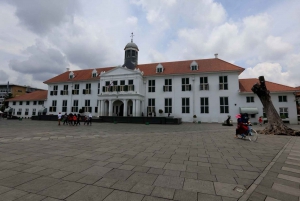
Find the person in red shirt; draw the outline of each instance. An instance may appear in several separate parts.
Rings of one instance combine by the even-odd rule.
[[[235,136],[237,139],[238,135],[240,135],[244,138],[248,131],[248,126],[244,124],[244,123],[240,114],[235,116],[238,118],[237,121],[236,136]]]
[[[262,126],[262,121],[263,123],[262,117],[260,116],[258,121],[259,121],[260,126]]]
[[[74,125],[72,126],[76,125],[77,127],[77,118],[76,114],[74,114],[73,119]]]

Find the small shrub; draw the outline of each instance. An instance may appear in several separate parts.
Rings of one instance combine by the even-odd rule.
[[[159,109],[159,112],[160,114],[164,112],[163,111],[162,109]]]

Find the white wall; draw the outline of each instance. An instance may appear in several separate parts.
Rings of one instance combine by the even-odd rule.
[[[193,115],[196,115],[198,121],[207,122],[223,122],[227,117],[229,115],[236,113],[235,100],[238,95],[239,84],[238,83],[238,73],[202,73],[204,74],[190,75],[180,75],[166,76],[146,77],[146,84],[145,88],[146,94],[144,111],[146,112],[146,109],[148,105],[148,98],[155,98],[155,107],[157,116],[159,115],[158,110],[160,109],[164,110],[164,102],[165,98],[172,98],[172,112],[171,116],[180,117],[182,118],[182,121],[189,122],[193,122]],[[229,97],[229,114],[221,114],[220,111],[220,102],[219,104],[220,97]],[[209,114],[200,114],[200,97],[209,97]],[[228,76],[228,90],[219,90],[219,76]],[[182,98],[190,98],[190,113],[182,114]],[[209,90],[200,90],[200,77],[204,77],[208,77]],[[191,91],[182,91],[182,78],[191,78],[189,79],[191,86]],[[172,92],[164,92],[163,87],[165,83],[165,79],[172,79]],[[154,93],[148,92],[148,80],[155,80],[156,88]],[[167,116],[167,114],[163,114],[163,116]]]
[[[294,94],[291,92],[287,92],[283,93],[271,93],[271,99],[275,108],[279,115],[279,108],[283,107],[287,107],[288,109],[289,118],[284,120],[289,120],[291,124],[297,124],[297,112],[295,98]],[[257,95],[253,93],[240,93],[238,97],[238,108],[241,107],[253,107],[258,108],[259,114],[257,114],[255,118],[250,118],[251,122],[258,122],[258,120],[259,116],[263,116],[263,106]],[[253,96],[254,98],[254,102],[250,103],[246,103],[246,97],[249,96]],[[287,102],[279,102],[279,100],[278,96],[287,96]]]
[[[37,115],[39,110],[44,108],[43,106],[47,107],[47,101],[44,100],[44,105],[38,105],[38,101],[37,100],[37,105],[33,105],[33,102],[35,101],[29,101],[29,105],[26,105],[26,102],[28,101],[21,101],[24,103],[21,105],[19,105],[20,101],[15,101],[16,103],[16,105],[13,105],[13,101],[10,101],[9,103],[9,107],[13,108],[15,111],[12,115],[25,118],[25,117],[27,118],[32,116],[33,109],[36,109],[36,115]],[[22,109],[21,115],[17,115],[17,112],[20,110],[18,109]],[[25,115],[26,108],[27,109],[29,109],[29,111],[28,115]]]
[[[78,110],[85,106],[85,100],[90,100],[90,105],[92,108],[92,115],[96,116],[95,109],[97,105],[98,85],[98,80],[94,80],[96,81],[77,82],[73,82],[54,84],[49,84],[48,87],[48,105],[47,103],[48,113],[46,114],[57,114],[62,111],[62,104],[63,100],[67,100],[67,113],[71,113],[71,107],[73,107],[73,102],[74,100],[78,100]],[[50,112],[49,109],[52,105],[52,100],[57,100],[57,107],[56,112]],[[85,89],[87,83],[91,83],[91,94],[83,94],[83,89]],[[72,91],[74,87],[75,84],[79,84],[79,94],[77,95],[72,95]],[[63,90],[64,85],[68,85],[68,95],[60,95],[60,91]],[[53,96],[50,95],[50,91],[53,91],[53,86],[57,84],[58,88],[57,95],[53,95]]]

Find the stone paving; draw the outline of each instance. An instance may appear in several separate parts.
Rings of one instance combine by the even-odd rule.
[[[51,122],[24,120],[22,121],[0,120],[0,200],[37,201],[55,201],[59,200],[74,201],[136,201],[161,201],[166,200],[189,201],[206,201],[265,200],[269,201],[280,200],[298,201],[300,196],[300,138],[283,136],[268,136],[260,135],[257,142],[251,142],[234,138],[234,127],[223,127],[219,124],[148,125],[95,123],[91,126],[57,126],[57,122]],[[296,129],[300,129],[300,125],[292,125]]]

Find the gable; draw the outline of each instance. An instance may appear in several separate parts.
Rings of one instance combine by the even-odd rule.
[[[138,74],[138,72],[133,70],[122,67],[115,67],[115,68],[111,70],[104,73],[103,74],[102,72],[100,76],[102,77],[111,76],[126,75],[131,75]]]

